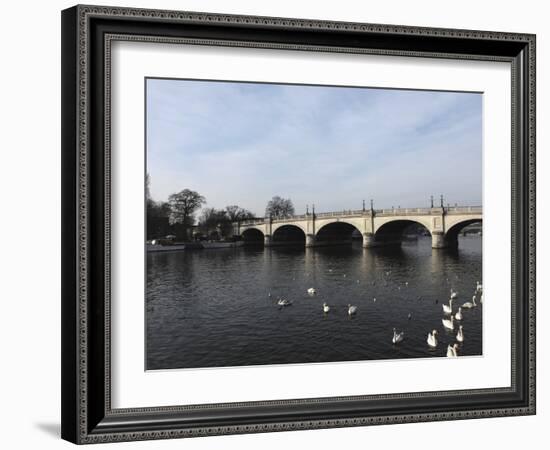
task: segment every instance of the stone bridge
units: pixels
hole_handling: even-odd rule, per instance
[[[348,210],[336,212],[315,213],[315,212],[283,218],[263,218],[234,222],[234,234],[242,238],[246,243],[263,242],[265,246],[299,244],[308,247],[349,243],[353,234],[362,236],[363,248],[401,243],[405,229],[413,224],[422,225],[432,237],[432,248],[443,248],[457,246],[459,233],[465,226],[482,222],[482,207],[472,206],[458,207],[407,208]]]

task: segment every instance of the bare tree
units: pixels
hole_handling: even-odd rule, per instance
[[[225,209],[218,210],[214,208],[204,208],[201,212],[198,222],[199,229],[202,233],[210,238],[212,237],[220,239],[226,237],[231,234],[231,222]]]
[[[268,203],[266,207],[266,217],[276,217],[283,218],[292,216],[295,212],[293,204],[291,200],[282,198],[279,196],[274,196]]]
[[[231,222],[235,222],[241,220],[253,218],[254,216],[251,212],[247,210],[236,205],[230,205],[225,208],[227,215]]]
[[[174,225],[179,224],[182,231],[179,236],[186,240],[188,238],[187,231],[190,226],[193,225],[194,219],[193,215],[206,201],[204,197],[195,191],[185,189],[181,191],[170,195],[168,201],[170,208],[170,217],[169,215],[170,224]]]

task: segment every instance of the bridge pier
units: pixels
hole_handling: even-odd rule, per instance
[[[432,249],[441,249],[445,248],[449,245],[448,244],[445,238],[445,234],[443,232],[439,231],[433,231],[432,234]]]
[[[306,234],[306,239],[305,246],[306,248],[310,247],[314,247],[316,244],[316,236],[313,234]]]
[[[271,235],[266,234],[264,237],[264,247],[270,247],[272,244],[272,239]]]
[[[364,232],[366,233],[362,233],[363,237],[363,245],[362,243],[363,248],[369,248],[377,246],[374,233],[368,232]]]

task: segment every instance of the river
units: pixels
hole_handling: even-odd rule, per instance
[[[482,238],[478,236],[460,237],[458,250],[432,250],[430,237],[419,238],[417,242],[404,242],[400,248],[377,248],[363,249],[359,243],[348,246],[305,248],[244,248],[152,253],[147,254],[146,319],[146,366],[147,370],[164,369],[412,358],[445,357],[448,343],[454,343],[456,332],[445,331],[441,321],[443,317],[442,303],[448,303],[451,288],[459,293],[455,306],[471,300],[477,281],[481,281],[482,257]],[[459,356],[482,355],[482,305],[463,312],[464,343],[458,349]],[[431,350],[426,342],[427,332],[438,329],[439,346]],[[403,341],[397,345],[392,344],[393,327],[405,333]],[[292,301],[292,306],[279,307],[276,302],[279,296]],[[357,314],[348,316],[348,304],[357,305]],[[326,302],[331,310],[325,315],[322,305]],[[311,297],[306,290],[316,288],[317,294]]]

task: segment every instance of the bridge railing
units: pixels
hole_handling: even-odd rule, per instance
[[[236,224],[238,223],[242,226],[256,225],[265,223],[265,218],[257,218],[255,219],[248,219],[243,221],[237,222],[234,223]]]
[[[286,222],[294,220],[301,220],[306,219],[308,215],[304,214],[300,215],[295,215],[288,217],[273,218],[272,221],[273,223],[282,222]]]
[[[410,215],[429,215],[436,211],[441,211],[441,208],[387,208],[383,209],[378,209],[374,210],[374,215],[383,216],[393,215],[397,216]],[[361,210],[347,210],[328,212],[315,213],[316,218],[344,217],[371,215],[371,209]],[[482,213],[482,206],[455,206],[453,207],[444,207],[445,213],[455,214],[472,213]],[[295,220],[303,220],[312,217],[311,213],[307,214],[295,215],[289,217],[279,218],[272,218],[273,223],[287,222]],[[240,226],[247,226],[263,224],[268,220],[265,217],[245,220],[240,222]]]
[[[482,206],[470,206],[466,207],[462,206],[458,206],[454,207],[449,207],[445,208],[446,212],[451,213],[482,213]]]
[[[375,213],[379,215],[412,215],[427,214],[431,214],[432,210],[431,208],[385,208],[387,209],[376,210]]]
[[[370,211],[366,210],[344,210],[340,211],[328,212],[316,213],[315,215],[317,218],[322,217],[333,217],[350,216],[357,215],[370,214]]]

